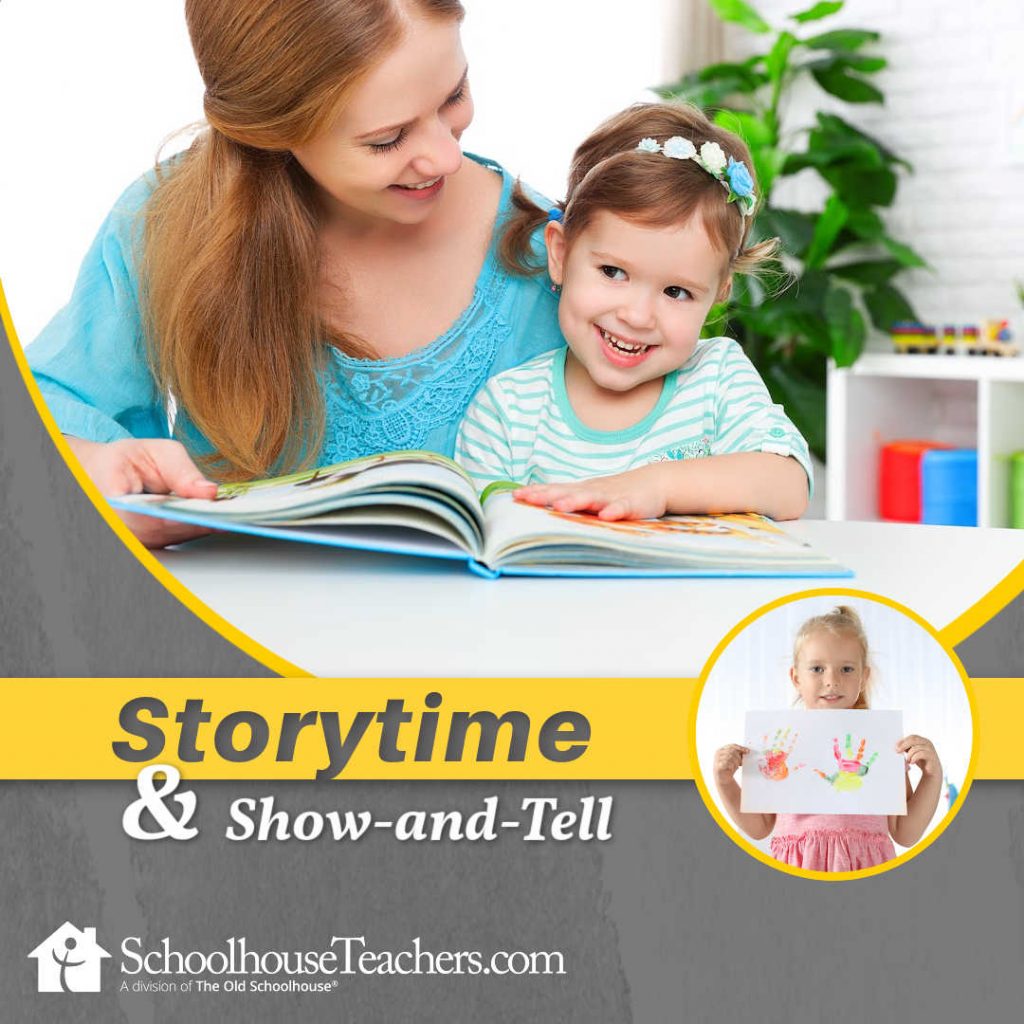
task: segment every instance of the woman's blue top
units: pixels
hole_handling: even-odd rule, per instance
[[[504,179],[493,236],[470,303],[448,331],[427,345],[396,359],[373,360],[355,359],[330,346],[323,374],[327,434],[317,463],[324,465],[378,452],[405,449],[426,449],[452,456],[458,425],[473,395],[489,377],[564,343],[557,324],[557,301],[546,273],[531,277],[512,274],[501,264],[496,251],[503,226],[511,210],[512,177],[499,165],[473,157]],[[156,182],[151,172],[127,189],[104,222],[83,263],[71,299],[28,348],[27,357],[41,391],[62,433],[102,443],[130,437],[187,439],[195,451],[208,454],[210,447],[188,420],[187,410],[178,410],[172,434],[167,400],[158,392],[148,364],[139,306],[138,258],[144,205]],[[539,232],[534,241],[539,256],[543,247]]]

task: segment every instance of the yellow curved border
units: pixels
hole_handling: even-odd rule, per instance
[[[976,768],[979,742],[977,705],[968,676],[952,648],[932,625],[910,609],[886,597],[865,591],[841,588],[822,588],[785,596],[759,608],[738,623],[717,646],[709,658],[699,678],[689,717],[688,736],[692,752],[694,780],[706,807],[722,829],[741,849],[762,863],[776,870],[796,877],[831,882],[849,881],[882,874],[916,857],[939,837],[960,810],[973,782]],[[704,779],[703,772],[697,758],[697,720],[701,696],[711,671],[725,649],[751,623],[776,608],[798,601],[815,597],[850,597],[886,605],[914,621],[934,638],[944,650],[961,677],[969,705],[972,722],[972,747],[964,784],[953,805],[930,833],[911,848],[884,864],[855,871],[843,872],[824,872],[798,868],[779,862],[753,845],[719,809]]]
[[[139,561],[158,581],[203,622],[244,652],[270,670],[284,677],[310,677],[309,673],[274,653],[234,626],[200,600],[168,571],[137,539],[107,503],[82,468],[68,446],[40,392],[16,333],[0,278],[0,317],[7,335],[10,348],[29,394],[43,425],[71,473],[103,519]]]

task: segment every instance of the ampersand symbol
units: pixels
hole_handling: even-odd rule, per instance
[[[122,817],[123,830],[131,837],[142,840],[153,840],[167,838],[186,840],[198,836],[199,829],[187,825],[196,810],[196,795],[192,792],[181,793],[172,797],[180,809],[180,817],[176,815],[166,802],[180,782],[180,773],[175,767],[168,765],[150,765],[140,772],[137,781],[137,788],[140,798],[132,802],[125,810]],[[143,828],[141,816],[144,810],[149,812],[160,828],[154,832]],[[154,779],[159,772],[164,775],[163,781],[155,786]]]

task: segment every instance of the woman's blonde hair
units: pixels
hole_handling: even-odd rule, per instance
[[[809,618],[799,628],[794,639],[793,654],[793,666],[796,668],[804,643],[813,634],[824,631],[837,635],[847,636],[855,640],[860,648],[865,675],[857,702],[852,706],[856,709],[869,709],[870,692],[874,674],[870,662],[868,641],[860,616],[851,606],[839,605],[826,613]]]
[[[565,200],[560,205],[567,247],[587,227],[596,213],[603,210],[647,226],[668,227],[686,223],[698,211],[711,242],[726,256],[729,272],[752,272],[773,256],[778,246],[776,238],[747,246],[754,217],[742,215],[740,203],[729,203],[721,183],[692,159],[673,159],[636,151],[641,139],[652,138],[661,143],[677,136],[689,140],[698,150],[706,142],[717,143],[728,157],[746,164],[753,178],[753,163],[747,146],[736,136],[712,124],[700,110],[687,104],[641,103],[628,108],[603,122],[576,150],[570,168]],[[512,196],[516,211],[505,229],[500,251],[505,266],[519,272],[536,272],[541,269],[531,251],[531,235],[549,217],[517,186]]]
[[[172,398],[209,442],[214,454],[203,459],[206,469],[223,479],[243,479],[308,463],[316,456],[323,442],[325,414],[320,380],[327,344],[364,357],[372,353],[331,326],[320,309],[320,217],[313,183],[289,152],[326,130],[350,90],[401,38],[411,10],[435,18],[462,18],[459,0],[185,0],[186,20],[205,90],[204,106],[208,127],[184,154],[158,170],[158,183],[145,209],[141,296],[149,357],[160,393]]]

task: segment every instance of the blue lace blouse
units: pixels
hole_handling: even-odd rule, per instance
[[[424,347],[397,359],[357,360],[331,347],[322,376],[326,411],[326,436],[317,462],[324,465],[382,451],[416,448],[452,455],[458,426],[471,398],[487,378],[564,343],[557,325],[557,301],[546,274],[528,278],[507,272],[496,255],[501,228],[511,209],[512,176],[497,164],[472,157],[502,177],[503,185],[495,230],[470,303],[449,330]],[[166,402],[158,392],[148,366],[140,318],[136,259],[142,210],[155,182],[151,173],[136,181],[114,205],[84,260],[71,299],[28,348],[27,356],[43,396],[63,433],[103,443],[127,437],[172,437]],[[177,414],[173,436],[185,437],[199,453],[211,450],[182,410]],[[534,244],[542,251],[539,232]]]

